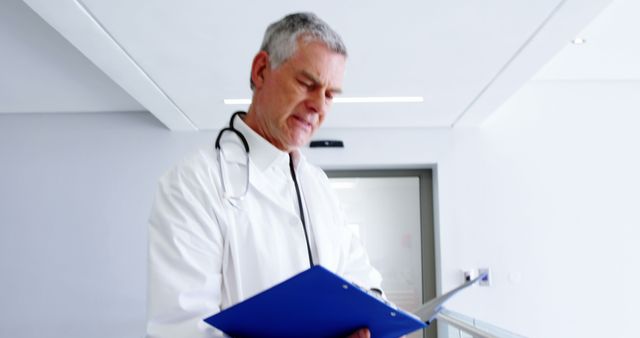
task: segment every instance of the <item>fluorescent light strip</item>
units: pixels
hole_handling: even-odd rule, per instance
[[[423,102],[425,98],[421,97],[338,97],[334,99],[334,103],[406,103]]]
[[[424,98],[420,96],[416,96],[412,97],[338,97],[333,100],[334,103],[415,103],[424,102]],[[223,102],[227,105],[248,105],[251,103],[251,99],[224,99]]]
[[[247,105],[251,103],[251,99],[224,99],[223,102],[227,105]]]

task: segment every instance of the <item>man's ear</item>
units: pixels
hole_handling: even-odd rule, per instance
[[[269,55],[264,51],[259,51],[254,58],[252,63],[251,74],[251,80],[255,88],[259,88],[263,85],[265,77],[265,73],[268,72],[269,64]]]

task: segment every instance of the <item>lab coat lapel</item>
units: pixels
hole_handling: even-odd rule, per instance
[[[273,188],[272,183],[260,168],[252,161],[250,161],[250,189],[261,195],[263,199],[268,201],[291,217],[299,218],[293,211],[287,206],[291,205],[291,201],[286,200],[284,196],[280,196]]]
[[[314,179],[314,174],[307,165],[305,161],[301,161],[298,172],[299,174],[299,183],[306,203],[307,213],[310,219],[309,223],[312,231],[317,250],[318,258],[316,263],[321,265],[335,272],[339,262],[339,249],[336,247],[333,229],[337,229],[334,223],[333,210],[331,210],[327,202],[327,198],[324,194],[324,187],[320,186],[320,182]]]

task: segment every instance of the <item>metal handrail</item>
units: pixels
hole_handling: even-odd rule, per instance
[[[455,317],[456,316],[463,316],[461,315],[449,310],[443,309],[437,316],[437,320],[441,322],[445,322],[450,325],[457,329],[462,331],[470,335],[474,338],[505,338],[505,336],[516,338],[526,338],[523,336],[519,335],[496,328],[497,330],[504,331],[505,335],[497,335],[493,333],[487,331],[463,320]]]
[[[489,333],[483,331],[463,321],[442,313],[437,315],[438,321],[442,321],[446,322],[450,325],[471,335],[475,338],[500,338]]]

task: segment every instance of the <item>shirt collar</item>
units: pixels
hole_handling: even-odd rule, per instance
[[[288,165],[289,161],[289,154],[277,148],[252,129],[240,118],[236,118],[234,121],[235,128],[246,138],[250,151],[250,158],[261,171],[272,165]]]

